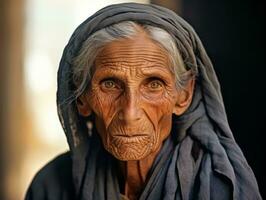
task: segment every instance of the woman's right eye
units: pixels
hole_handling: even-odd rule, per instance
[[[117,90],[121,89],[121,87],[118,81],[117,81],[113,79],[104,79],[104,80],[100,82],[101,88],[105,90]]]

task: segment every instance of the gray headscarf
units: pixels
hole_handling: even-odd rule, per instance
[[[93,130],[94,134],[90,138],[86,124],[86,120],[78,115],[75,101],[71,101],[75,89],[72,79],[73,59],[78,53],[84,41],[92,34],[98,30],[113,24],[128,20],[159,27],[169,32],[174,38],[187,68],[192,66],[196,67],[199,73],[192,103],[188,110],[180,117],[173,116],[173,126],[171,136],[166,140],[149,173],[149,179],[139,199],[165,199],[169,200],[176,199],[261,199],[255,177],[234,139],[227,120],[219,84],[211,62],[198,36],[190,25],[173,12],[165,8],[154,5],[147,5],[131,3],[113,5],[103,8],[85,21],[76,29],[65,49],[61,60],[58,75],[58,82],[57,101],[59,117],[67,137],[71,152],[73,165],[73,179],[78,199],[119,199],[120,195],[115,165],[115,159],[104,150],[99,139]]]

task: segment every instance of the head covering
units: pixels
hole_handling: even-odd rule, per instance
[[[66,134],[72,156],[73,174],[73,179],[78,199],[120,199],[119,189],[115,167],[115,159],[104,150],[99,139],[95,134],[89,135],[85,119],[78,115],[75,101],[71,101],[75,87],[72,79],[73,59],[79,52],[84,41],[92,34],[98,30],[116,23],[129,20],[142,24],[147,24],[161,28],[169,32],[174,38],[187,68],[195,67],[199,73],[192,103],[188,110],[180,117],[173,117],[173,123],[172,134],[165,142],[150,171],[150,177],[141,195],[140,199],[219,199],[261,199],[255,177],[234,139],[227,120],[219,83],[210,60],[199,38],[191,26],[175,13],[161,6],[131,3],[125,3],[108,6],[100,10],[83,22],[74,32],[64,50],[58,73],[58,82],[57,101],[59,118]]]

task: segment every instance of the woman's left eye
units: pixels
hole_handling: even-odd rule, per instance
[[[158,90],[162,88],[163,86],[163,82],[159,80],[154,80],[148,83],[148,87],[152,90]]]
[[[111,88],[115,88],[116,86],[114,81],[110,80],[107,80],[103,82],[104,87],[110,89]]]

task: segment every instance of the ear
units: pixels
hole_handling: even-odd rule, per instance
[[[86,97],[87,97],[86,94],[83,94],[79,96],[76,101],[77,108],[80,115],[84,117],[88,117],[90,114],[91,116],[92,110]]]
[[[175,106],[173,112],[175,114],[178,116],[182,114],[187,110],[190,105],[192,101],[194,88],[195,83],[195,79],[193,78],[191,78],[183,88],[178,91],[178,93]]]

